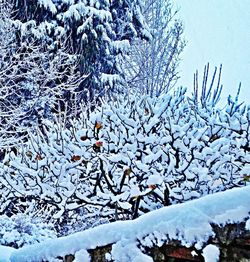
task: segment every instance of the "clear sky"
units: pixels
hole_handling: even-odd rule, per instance
[[[188,42],[183,54],[180,68],[181,72],[181,78],[178,85],[187,86],[190,91],[192,91],[193,85],[193,74],[198,68],[201,83],[204,66],[208,61],[210,64],[210,74],[212,74],[215,66],[223,65],[222,76],[222,82],[224,87],[224,91],[221,98],[225,101],[228,94],[235,95],[240,81],[242,85],[240,100],[250,104],[250,0],[173,0],[180,9],[179,16],[184,23],[185,29],[185,37]]]

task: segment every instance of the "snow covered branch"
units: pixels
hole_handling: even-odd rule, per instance
[[[0,14],[3,18],[0,22],[0,35],[1,37],[0,54],[0,145],[1,149],[6,148],[20,142],[27,134],[27,128],[40,123],[42,119],[51,117],[51,112],[60,101],[66,103],[65,93],[70,93],[72,97],[68,99],[67,103],[74,101],[74,97],[79,95],[76,89],[84,77],[76,73],[77,63],[77,59],[66,54],[60,50],[56,55],[52,56],[42,44],[38,46],[35,42],[24,42],[18,46],[17,39],[18,30],[15,28],[14,23],[10,18],[10,7],[2,8]]]
[[[129,87],[137,92],[149,95],[152,97],[167,93],[176,83],[179,77],[178,67],[181,54],[185,46],[185,42],[183,39],[183,26],[181,22],[177,17],[177,12],[171,0],[149,0],[142,3],[142,13],[151,31],[152,37],[149,41],[144,41],[139,39],[132,42],[131,47],[127,55],[124,59],[123,68]]]

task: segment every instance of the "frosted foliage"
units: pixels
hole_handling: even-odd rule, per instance
[[[152,37],[150,41],[144,41],[140,39],[132,42],[130,50],[127,56],[123,56],[123,61],[122,66],[127,81],[131,88],[136,90],[141,94],[146,94],[152,97],[167,93],[176,83],[179,77],[178,66],[181,54],[186,43],[182,40],[183,36],[183,24],[178,20],[177,13],[175,9],[174,1],[158,0],[148,0],[146,1],[141,1],[142,13],[147,24],[149,26]]]
[[[37,123],[41,123],[41,119],[52,117],[51,111],[58,103],[58,99],[63,99],[64,93],[72,91],[72,97],[79,95],[75,92],[77,81],[81,81],[82,77],[77,74],[72,73],[76,67],[73,62],[70,56],[58,52],[58,56],[52,58],[49,52],[42,51],[42,46],[38,47],[30,43],[18,48],[14,49],[7,45],[0,47],[0,83],[1,87],[0,92],[0,146],[3,148],[19,143],[22,138],[27,134],[27,129]]]
[[[249,140],[249,110],[242,115],[237,112],[230,117],[226,112],[207,108],[197,109],[185,97],[184,90],[180,90],[174,94],[164,96],[159,99],[153,99],[146,97],[139,100],[131,97],[123,102],[116,102],[102,105],[91,112],[83,112],[81,119],[71,121],[71,128],[67,129],[59,120],[55,123],[46,122],[47,127],[41,132],[37,131],[32,133],[28,142],[18,149],[17,154],[11,153],[6,155],[1,166],[0,187],[3,193],[0,208],[1,212],[10,212],[14,208],[18,210],[25,210],[28,203],[32,201],[32,208],[28,211],[47,218],[52,217],[61,223],[67,221],[88,221],[96,224],[111,220],[134,218],[142,214],[166,205],[183,202],[237,186],[243,186],[249,183],[248,174],[242,171],[249,167],[249,157],[247,144]]]
[[[47,9],[54,14],[58,11],[57,10],[56,7],[51,0],[38,0],[38,3],[46,9]]]
[[[27,245],[41,242],[50,238],[55,238],[56,234],[55,230],[51,224],[44,223],[38,219],[33,219],[29,217],[24,215],[18,214],[10,218],[4,215],[0,216],[0,244],[3,245],[15,247],[15,248],[20,247]]]
[[[13,145],[17,145],[27,134],[27,129],[32,126],[41,123],[41,119],[50,118],[52,110],[59,99],[63,99],[64,94],[71,91],[71,96],[78,96],[80,92],[74,92],[79,83],[84,76],[80,77],[76,71],[77,63],[77,58],[63,52],[63,46],[56,54],[52,55],[49,51],[46,51],[46,47],[43,43],[38,46],[31,40],[24,43],[20,44],[18,38],[19,33],[15,26],[15,22],[10,19],[11,6],[0,4],[0,99],[0,145],[1,151]]]

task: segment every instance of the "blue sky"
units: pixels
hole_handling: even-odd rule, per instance
[[[198,68],[201,82],[204,66],[208,61],[210,64],[210,74],[212,74],[215,66],[223,65],[222,76],[222,82],[224,87],[224,91],[222,95],[224,101],[229,94],[235,95],[240,81],[242,85],[240,100],[250,104],[250,0],[173,0],[180,9],[179,16],[184,23],[185,29],[185,37],[188,42],[182,56],[182,60],[180,68],[182,77],[179,81],[178,85],[187,86],[190,91],[192,91],[193,83],[193,74]]]

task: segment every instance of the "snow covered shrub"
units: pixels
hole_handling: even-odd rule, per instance
[[[44,130],[33,132],[28,142],[18,149],[17,154],[11,153],[7,155],[1,165],[0,188],[2,194],[0,205],[0,212],[22,212],[27,209],[28,202],[33,204],[28,212],[34,213],[38,212],[45,220],[52,217],[62,225],[71,221],[85,221],[88,228],[94,220],[99,223],[112,220],[133,218],[162,206],[182,202],[237,186],[243,186],[247,183],[250,165],[249,145],[250,133],[250,108],[238,108],[232,115],[223,110],[217,110],[208,104],[204,106],[196,104],[185,96],[185,90],[179,89],[172,95],[165,95],[159,98],[144,97],[139,99],[133,97],[110,103],[105,103],[91,112],[87,111],[83,112],[80,119],[72,119],[70,128],[65,127],[63,119],[59,120],[54,123],[44,122]]]
[[[11,217],[4,215],[0,216],[0,245],[10,246],[17,248],[21,247],[25,245],[37,243],[41,242],[49,238],[56,238],[56,232],[52,224],[43,223],[40,219],[36,218],[35,219],[25,215],[18,214]]]

